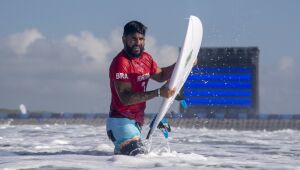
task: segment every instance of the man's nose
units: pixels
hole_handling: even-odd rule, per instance
[[[138,40],[134,42],[136,43],[133,45],[138,46],[139,46],[139,41]]]
[[[141,45],[142,44],[142,40],[137,39],[135,42],[135,45]]]

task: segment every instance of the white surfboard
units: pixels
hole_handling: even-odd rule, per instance
[[[190,16],[187,31],[183,45],[179,56],[177,60],[176,64],[169,82],[168,87],[170,89],[176,88],[176,90],[175,95],[169,98],[164,98],[162,104],[156,117],[153,124],[148,133],[147,138],[148,140],[152,135],[153,133],[156,129],[159,123],[163,118],[167,112],[171,105],[173,103],[176,96],[179,92],[186,80],[192,69],[194,62],[196,61],[201,44],[203,32],[202,24],[199,18],[195,16]]]

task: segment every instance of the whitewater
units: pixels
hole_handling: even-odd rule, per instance
[[[0,170],[89,170],[142,169],[148,169],[163,170],[170,169],[174,170],[189,169],[253,169],[300,170],[300,131],[292,130],[268,131],[248,131],[226,130],[174,128],[168,140],[165,140],[158,130],[156,131],[151,144],[151,152],[145,155],[139,155],[134,157],[119,155],[113,155],[113,146],[106,136],[106,131],[104,126],[56,124],[52,125],[12,125],[8,123],[0,125]],[[144,127],[143,134],[145,135],[149,128]],[[149,141],[146,145],[150,146]]]

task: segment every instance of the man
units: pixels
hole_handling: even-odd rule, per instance
[[[145,102],[156,97],[163,97],[168,98],[175,94],[175,89],[168,89],[165,85],[155,90],[150,91],[146,91],[149,78],[158,82],[163,82],[169,80],[173,71],[175,64],[169,66],[164,68],[159,68],[156,63],[152,58],[151,55],[144,51],[146,27],[141,23],[137,21],[131,21],[124,26],[124,30],[122,38],[124,48],[112,61],[109,71],[111,94],[112,96],[109,117],[107,120],[107,133],[109,138],[111,139],[115,146],[115,154],[134,155],[145,152],[141,140],[141,128],[144,122],[144,111],[146,106]]]

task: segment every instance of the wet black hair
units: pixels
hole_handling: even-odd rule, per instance
[[[123,37],[124,36],[126,36],[133,33],[139,33],[145,35],[147,28],[147,27],[140,22],[136,21],[131,21],[127,23],[124,27]]]

